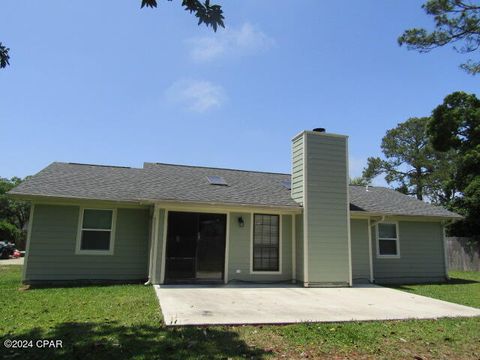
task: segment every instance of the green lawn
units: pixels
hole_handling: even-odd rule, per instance
[[[480,318],[460,319],[323,324],[306,324],[282,326],[252,326],[199,328],[195,327],[168,329],[162,325],[158,304],[152,288],[140,285],[94,286],[20,290],[21,266],[0,266],[0,293],[3,301],[0,310],[0,359],[27,359],[171,359],[284,358],[354,358],[415,359],[415,357],[426,359],[480,359]],[[472,306],[480,307],[480,273],[453,273],[450,284],[402,286],[402,290]],[[5,339],[62,339],[63,349],[27,349],[7,350],[2,344]]]

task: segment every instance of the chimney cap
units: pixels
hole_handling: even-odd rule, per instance
[[[317,127],[319,128],[314,128],[313,130],[314,132],[318,132],[322,133],[326,132],[326,129],[325,128]]]

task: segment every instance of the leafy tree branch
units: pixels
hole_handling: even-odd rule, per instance
[[[454,209],[466,217],[463,221],[455,224],[458,232],[467,235],[480,235],[480,100],[473,94],[468,94],[464,92],[456,92],[447,96],[442,103],[433,110],[432,117],[428,130],[433,147],[437,150],[446,153],[454,151],[458,154],[456,164],[457,168],[456,175],[451,178],[451,190],[459,193],[452,205]]]
[[[198,25],[205,24],[208,28],[210,25],[215,32],[216,32],[219,26],[225,28],[224,21],[223,11],[220,5],[210,4],[210,0],[198,1],[200,0],[182,0],[181,6],[190,13],[193,13],[198,20]],[[0,42],[0,69],[9,65],[10,56],[9,55],[9,49]],[[141,8],[147,7],[148,8],[157,8],[157,0],[142,0],[141,4]]]
[[[198,0],[182,0],[182,6],[187,12],[194,13],[198,20],[198,25],[204,23],[207,27],[211,26],[215,32],[219,26],[224,27],[224,20],[223,11],[220,5],[211,5],[210,0],[206,0],[202,2]],[[157,6],[157,0],[142,0],[141,8],[145,7],[156,8]]]
[[[425,195],[430,195],[440,190],[431,186],[430,180],[433,176],[436,162],[441,161],[440,156],[431,146],[427,133],[427,129],[429,118],[411,118],[404,122],[399,124],[394,128],[387,131],[386,135],[382,138],[381,148],[385,158],[373,157],[368,158],[367,166],[364,170],[363,177],[369,181],[380,175],[384,175],[387,183],[396,185],[396,189],[406,194],[416,196],[418,200],[423,200]]]
[[[428,15],[433,16],[435,24],[435,29],[430,32],[423,28],[414,28],[406,30],[398,39],[399,45],[406,45],[408,50],[415,50],[424,53],[445,45],[452,44],[454,49],[460,53],[470,53],[477,52],[480,47],[480,5],[477,1],[445,0],[428,0],[422,7]],[[469,73],[474,75],[480,72],[480,62],[470,59],[459,66]],[[457,48],[457,43],[460,44]]]
[[[10,60],[9,51],[10,49],[5,46],[0,42],[0,68],[5,68],[8,64],[9,66],[9,58]]]

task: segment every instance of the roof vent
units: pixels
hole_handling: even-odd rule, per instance
[[[228,186],[228,185],[224,178],[220,176],[216,175],[211,175],[213,176],[207,176],[207,178],[209,182],[211,185],[215,185]]]
[[[314,128],[313,130],[314,132],[325,133],[326,131],[326,129],[324,128]]]

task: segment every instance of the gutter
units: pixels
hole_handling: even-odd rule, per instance
[[[355,218],[359,219],[362,218],[367,219],[373,217],[392,217],[405,218],[405,220],[409,220],[409,218],[413,218],[426,219],[434,221],[457,221],[463,219],[463,216],[458,215],[456,216],[423,215],[401,214],[388,213],[370,212],[366,211],[350,210],[351,218]]]
[[[141,201],[145,202],[144,203],[153,205],[153,204],[162,206],[165,205],[179,204],[183,205],[196,206],[226,207],[249,208],[257,208],[274,209],[286,211],[293,213],[298,214],[302,213],[303,207],[296,205],[288,206],[274,205],[256,204],[242,203],[220,202],[199,201],[179,200],[150,200],[146,199]]]
[[[27,201],[50,201],[54,202],[56,201],[60,202],[83,201],[93,201],[109,203],[119,203],[124,204],[144,206],[151,205],[149,202],[148,204],[141,200],[110,199],[92,198],[85,197],[65,196],[53,196],[49,195],[21,194],[18,193],[6,192],[7,197],[18,200]]]
[[[61,202],[82,201],[93,201],[117,204],[126,204],[143,206],[162,205],[170,205],[175,204],[199,206],[225,207],[250,208],[260,208],[282,210],[290,213],[301,214],[303,210],[302,206],[296,205],[289,206],[240,203],[216,202],[180,200],[163,200],[141,199],[134,200],[118,199],[119,200],[108,199],[68,196],[32,195],[6,192],[7,196],[14,199],[26,201],[57,201]]]

